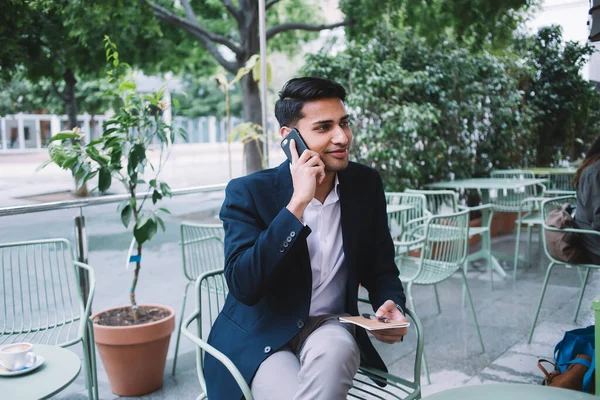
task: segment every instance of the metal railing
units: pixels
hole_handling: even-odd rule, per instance
[[[74,218],[76,256],[78,261],[84,263],[88,264],[88,240],[85,225],[85,221],[84,208],[94,206],[116,203],[129,199],[129,195],[125,194],[103,196],[94,198],[86,198],[29,205],[2,207],[0,209],[0,217],[18,215],[67,209],[79,208],[79,215]],[[226,183],[220,184],[172,189],[172,195],[177,196],[222,191],[226,188]],[[87,274],[80,274],[80,284],[84,300],[89,292],[89,282]],[[147,196],[152,196],[151,191],[137,194],[136,199],[143,198]]]

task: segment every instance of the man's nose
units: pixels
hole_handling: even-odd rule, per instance
[[[344,145],[348,143],[348,137],[345,131],[342,127],[338,126],[335,130],[334,134],[333,132],[332,142],[338,144],[344,144]]]

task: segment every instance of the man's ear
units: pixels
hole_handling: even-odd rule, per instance
[[[280,129],[280,135],[282,139],[286,137],[289,134],[292,129],[292,128],[286,126],[282,126]]]

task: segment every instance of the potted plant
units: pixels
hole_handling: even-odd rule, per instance
[[[105,122],[102,137],[87,144],[83,143],[83,136],[78,128],[55,135],[49,148],[51,161],[64,169],[69,169],[82,185],[97,176],[99,191],[103,193],[110,189],[113,180],[119,181],[126,190],[129,198],[117,207],[123,224],[132,231],[132,239],[127,261],[135,265],[133,280],[129,294],[130,305],[117,307],[101,311],[92,317],[96,344],[108,375],[112,391],[120,396],[136,396],[152,392],[161,388],[170,336],[174,328],[174,312],[170,307],[152,304],[138,304],[135,292],[142,263],[142,246],[157,233],[159,225],[165,231],[165,224],[161,215],[170,213],[167,209],[156,207],[162,198],[171,196],[169,184],[158,179],[176,135],[186,136],[182,130],[177,131],[162,120],[161,115],[168,105],[162,100],[163,91],[144,95],[137,93],[130,66],[120,62],[117,46],[105,37],[106,58],[109,63],[108,80],[115,89],[108,92],[117,97],[122,104],[112,118]],[[159,161],[153,165],[147,156],[147,152],[151,146],[160,153]],[[149,190],[142,198],[138,198],[140,185],[145,185],[144,175],[149,175],[153,178],[148,180]]]

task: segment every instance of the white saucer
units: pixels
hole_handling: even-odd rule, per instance
[[[14,371],[9,371],[0,366],[0,376],[15,376],[20,375],[31,372],[41,366],[44,362],[44,358],[40,355],[36,355],[36,359],[33,365],[30,367]]]

